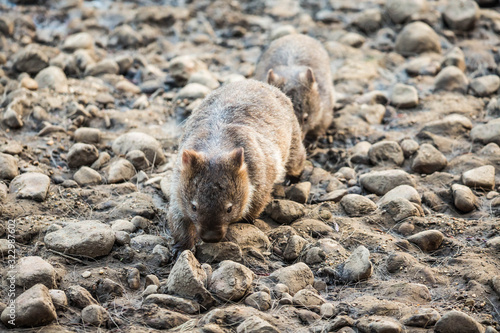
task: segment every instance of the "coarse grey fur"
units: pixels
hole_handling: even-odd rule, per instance
[[[172,180],[170,204],[168,215],[169,225],[174,238],[176,250],[192,249],[198,237],[207,242],[218,242],[224,237],[229,224],[243,220],[253,220],[259,216],[271,199],[273,185],[284,180],[286,174],[296,177],[302,172],[305,159],[305,149],[302,143],[302,134],[290,100],[280,90],[267,84],[253,80],[245,80],[225,85],[209,94],[186,121]]]

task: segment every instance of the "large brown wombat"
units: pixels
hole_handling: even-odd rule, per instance
[[[255,70],[255,78],[273,85],[283,91],[292,101],[296,115],[301,126],[304,135],[315,137],[323,135],[332,122],[333,118],[334,96],[334,90],[331,73],[329,56],[319,41],[308,36],[300,34],[292,34],[280,38],[272,42],[268,48],[261,56]]]
[[[283,181],[286,175],[297,177],[302,172],[305,159],[305,154],[300,127],[293,110],[290,100],[280,91],[274,87],[254,80],[246,80],[228,84],[209,94],[202,103],[187,120],[181,142],[172,181],[170,204],[168,215],[169,224],[174,238],[176,251],[193,248],[198,235],[204,242],[219,242],[225,235],[229,224],[242,220],[251,221],[259,216],[270,200],[274,183]]]

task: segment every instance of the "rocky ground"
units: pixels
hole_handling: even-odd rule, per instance
[[[468,1],[385,0],[153,1],[16,0],[0,2],[0,116],[0,242],[2,287],[0,292],[1,332],[11,326],[9,314],[15,305],[16,327],[23,332],[153,332],[164,329],[181,332],[468,332],[493,333],[500,329],[500,116],[500,3],[494,0]],[[227,82],[251,77],[258,57],[271,40],[297,31],[320,39],[330,54],[337,99],[334,124],[326,137],[308,145],[308,163],[299,182],[275,186],[274,200],[255,224],[233,224],[225,243],[197,245],[196,253],[184,252],[174,264],[170,250],[171,240],[165,219],[168,203],[168,184],[182,122],[210,91]],[[15,237],[15,261],[7,255]]]

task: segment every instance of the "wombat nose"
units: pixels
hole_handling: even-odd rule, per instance
[[[204,242],[209,243],[215,243],[221,241],[224,235],[222,232],[223,231],[214,230],[210,230],[208,231],[202,231],[200,237]]]

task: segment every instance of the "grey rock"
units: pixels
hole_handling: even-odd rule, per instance
[[[382,14],[378,8],[371,8],[369,9],[363,10],[360,14],[355,17],[353,23],[356,26],[362,31],[366,33],[376,32],[380,27],[382,23]]]
[[[302,263],[298,263],[293,265],[281,268],[273,272],[270,276],[276,278],[278,282],[284,284],[289,288],[289,292],[293,295],[300,290],[314,283],[314,278],[313,274],[311,270],[306,264]]]
[[[56,287],[56,271],[52,265],[38,256],[29,256],[20,258],[16,266],[16,277],[15,281],[16,285],[25,289],[28,289],[37,284],[42,284],[51,289]]]
[[[372,145],[368,151],[368,155],[371,162],[375,165],[383,165],[390,164],[401,165],[404,161],[404,155],[402,150],[398,143],[394,141],[381,141]]]
[[[312,306],[320,306],[325,303],[325,301],[322,297],[312,290],[308,289],[303,289],[299,291],[293,296],[293,303],[294,305],[308,308]]]
[[[46,198],[49,190],[50,182],[50,178],[42,173],[34,172],[29,172],[20,175],[14,178],[11,182],[9,188],[9,193],[16,193],[16,198],[21,199],[28,199],[38,201],[44,201]]]
[[[176,81],[178,85],[185,85],[193,73],[197,72],[201,70],[206,70],[207,66],[201,61],[197,59],[193,56],[188,55],[184,55],[171,59],[169,66],[169,70],[172,76]]]
[[[406,25],[397,37],[395,45],[395,51],[405,56],[409,56],[426,52],[433,52],[440,53],[441,49],[439,37],[431,27],[425,23],[418,21]]]
[[[336,273],[339,279],[345,282],[352,283],[368,279],[372,275],[373,269],[372,263],[369,261],[370,254],[369,250],[365,246],[360,246],[356,248],[345,262],[336,267]]]
[[[0,182],[0,203],[4,201],[6,199],[8,191],[8,189],[6,185],[4,183]]]
[[[107,321],[109,320],[109,314],[106,309],[99,305],[94,304],[86,307],[82,310],[81,317],[84,324],[89,324],[95,326],[105,326]]]
[[[46,234],[44,241],[48,248],[71,255],[79,255],[94,258],[109,254],[115,241],[115,235],[111,228],[107,225],[95,220],[87,220],[78,222],[70,223],[60,230]]]
[[[237,326],[236,331],[238,333],[276,333],[281,332],[277,328],[268,322],[262,319],[257,316],[253,316],[246,319],[241,323]]]
[[[119,72],[119,67],[117,63],[113,60],[111,59],[105,59],[97,63],[87,66],[84,75],[87,76],[98,76],[106,74],[118,74]]]
[[[136,173],[134,166],[127,159],[119,158],[111,163],[106,170],[108,183],[115,184],[113,183],[118,183],[130,180]]]
[[[478,199],[472,192],[469,187],[463,185],[457,184],[452,184],[452,191],[455,207],[464,213],[468,213],[474,210],[478,205]]]
[[[493,190],[495,186],[495,167],[491,165],[487,165],[476,168],[467,171],[462,174],[462,182],[469,187],[475,189],[479,189],[488,191],[489,190]]]
[[[300,182],[300,183],[290,186],[285,192],[286,198],[293,201],[303,204],[307,202],[311,189],[312,186],[310,182]]]
[[[38,73],[49,65],[49,60],[47,55],[35,44],[31,44],[26,47],[14,55],[13,66],[18,72],[25,72],[33,75]]]
[[[370,143],[366,141],[363,141],[358,143],[351,149],[350,154],[350,160],[352,163],[359,164],[369,164],[370,160],[368,156],[368,153],[371,147],[371,143]]]
[[[102,182],[102,178],[100,174],[98,172],[91,168],[84,166],[82,166],[74,175],[73,177],[76,182],[81,186],[85,186],[94,185],[100,184]]]
[[[419,101],[417,89],[413,86],[397,83],[393,88],[391,96],[391,104],[396,107],[403,108],[411,108],[417,106]]]
[[[51,298],[54,306],[55,306],[55,308],[59,310],[60,309],[62,310],[68,307],[68,300],[66,295],[63,290],[54,289],[50,289],[49,292]]]
[[[401,185],[391,190],[384,195],[377,203],[380,206],[390,201],[397,199],[402,198],[419,205],[421,204],[421,199],[419,194],[415,188],[411,186],[407,185]]]
[[[93,163],[92,162],[91,168],[95,170],[99,170],[110,161],[111,157],[107,152],[101,152],[99,155],[98,159]]]
[[[308,218],[306,219],[302,219],[296,222],[291,225],[302,237],[311,237],[318,238],[331,236],[334,232],[333,228],[328,225],[322,221],[317,219]]]
[[[292,222],[305,215],[305,210],[304,206],[300,204],[293,201],[287,200],[283,200],[275,199],[267,206],[266,210],[270,215],[272,219],[281,224],[289,224]]]
[[[131,239],[131,243],[130,244],[132,248],[138,250],[138,251],[147,252],[151,251],[158,245],[166,246],[167,242],[165,238],[160,236],[146,234],[142,234],[135,237]]]
[[[325,252],[320,248],[318,247],[310,247],[306,252],[304,256],[304,262],[309,265],[313,265],[321,263],[324,263],[326,256]]]
[[[412,314],[408,315],[401,319],[404,325],[416,327],[421,327],[425,328],[434,326],[441,317],[439,313],[435,310],[431,308],[420,308],[417,313]]]
[[[126,48],[134,48],[138,46],[142,45],[143,41],[141,34],[133,29],[130,25],[125,24],[117,27],[113,30],[109,37],[108,44],[111,46],[120,46]]]
[[[21,294],[15,299],[14,303],[16,316],[15,317],[15,327],[25,327],[29,328],[43,326],[48,324],[55,320],[57,316],[48,288],[42,284],[37,284],[32,287]],[[6,326],[14,326],[9,324],[10,317],[9,306],[2,311],[1,320]]]
[[[452,114],[442,119],[429,122],[421,129],[420,133],[428,132],[440,135],[444,135],[448,136],[455,137],[462,135],[469,132],[472,127],[472,123],[467,117],[457,114]]]
[[[369,173],[365,174],[360,177],[360,182],[363,187],[370,192],[374,193],[378,195],[383,195],[394,188],[403,185],[408,185],[414,187],[416,186],[412,178],[405,171],[396,169],[396,170],[373,171]]]
[[[500,251],[500,236],[499,236],[491,238],[487,241],[486,246],[491,248],[496,251]],[[494,284],[493,286],[495,287],[496,285]]]
[[[296,260],[299,256],[302,250],[307,243],[307,241],[303,238],[297,235],[292,235],[288,240],[288,241],[283,252],[283,256],[285,260],[290,261]]]
[[[474,93],[476,95],[480,97],[488,96],[493,94],[497,92],[500,87],[500,77],[496,75],[487,75],[477,78],[473,79],[470,83],[470,87]]]
[[[185,100],[183,99],[192,100],[201,99],[203,98],[211,92],[210,88],[209,88],[204,85],[197,83],[189,83],[180,90],[177,94],[175,98],[177,100]]]
[[[471,139],[474,141],[486,144],[493,142],[500,146],[500,119],[494,119],[483,125],[477,125],[473,127],[470,133]]]
[[[166,159],[161,146],[159,142],[154,138],[144,133],[136,132],[129,132],[118,137],[113,143],[112,148],[114,153],[118,155],[125,155],[129,152],[133,150],[140,150],[144,153],[151,164],[156,165],[160,165],[166,162]]]
[[[266,311],[270,309],[271,307],[271,297],[269,293],[264,291],[259,291],[253,293],[247,297],[245,299],[244,303],[247,305],[257,309],[261,311]]]
[[[418,206],[406,199],[402,198],[396,198],[391,200],[387,201],[380,205],[381,209],[385,210],[394,220],[395,222],[399,222],[409,217],[414,216],[420,216],[421,214]]]
[[[77,142],[85,143],[90,144],[96,144],[100,142],[101,141],[101,137],[102,135],[100,130],[96,128],[82,127],[76,130],[74,134],[74,140]]]
[[[500,297],[500,276],[496,276],[491,279],[491,284],[493,288],[493,289]]]
[[[372,316],[370,317],[363,317],[357,321],[356,326],[360,332],[365,333],[399,333],[403,331],[402,325],[397,321],[389,317]]]
[[[187,84],[194,83],[198,83],[203,85],[207,87],[212,90],[217,88],[221,85],[220,84],[213,74],[207,70],[202,70],[195,72],[190,76],[188,81]]]
[[[75,143],[70,149],[68,153],[67,158],[68,164],[70,168],[78,168],[82,166],[87,166],[91,165],[99,158],[99,153],[96,147],[92,145],[83,143]]]
[[[386,3],[386,12],[394,23],[399,24],[404,22],[409,19],[412,15],[425,12],[428,8],[427,0],[388,0]]]
[[[238,301],[243,297],[252,284],[254,276],[253,272],[247,267],[232,261],[227,260],[220,263],[218,268],[213,272],[208,289],[218,297],[227,301]]]
[[[193,299],[196,298],[199,304],[205,308],[209,308],[215,301],[208,290],[204,287],[207,283],[207,275],[199,263],[190,251],[187,250],[182,252],[171,271],[166,283],[166,290],[171,294],[178,295],[182,297]]]
[[[19,175],[18,165],[17,160],[15,157],[8,154],[0,153],[0,179],[5,179],[10,180],[14,178]]]
[[[2,121],[10,128],[16,129],[20,128],[24,126],[24,123],[22,119],[22,116],[16,112],[13,108],[9,107],[8,107],[6,111],[4,112]]]
[[[437,322],[434,328],[434,332],[439,333],[457,333],[457,327],[460,327],[460,332],[475,333],[484,333],[484,329],[479,323],[469,316],[462,312],[453,310],[444,314]]]
[[[475,26],[476,22],[479,18],[480,14],[479,6],[477,4],[474,0],[458,0],[456,1],[448,2],[447,6],[444,9],[443,14],[443,18],[446,23],[451,29],[456,30],[465,31],[472,30]]]
[[[465,72],[466,69],[465,56],[463,52],[460,48],[456,46],[449,50],[446,54],[442,62],[442,67],[450,66],[454,66],[457,67],[464,72]]]
[[[191,300],[178,297],[170,295],[160,294],[151,294],[144,299],[144,304],[156,304],[161,307],[165,307],[177,311],[190,314],[198,314],[200,311],[200,305],[196,302]]]
[[[104,278],[97,281],[97,288],[95,289],[95,293],[99,301],[104,302],[120,297],[124,296],[125,289],[123,285],[109,278]],[[127,272],[128,270],[124,271]]]
[[[418,233],[407,238],[408,241],[416,245],[421,250],[425,252],[431,252],[436,250],[440,247],[443,240],[444,236],[440,231],[436,230],[427,230]]]
[[[139,171],[149,169],[150,165],[149,161],[143,151],[139,150],[131,150],[125,156],[128,161],[133,165],[135,169]]]
[[[69,36],[66,38],[62,47],[63,49],[64,50],[68,52],[72,52],[78,49],[92,49],[94,45],[94,40],[91,34],[87,32],[81,32]]]
[[[243,261],[241,248],[236,244],[232,242],[220,242],[218,243],[202,243],[196,247],[196,257],[200,262],[207,263],[215,263],[220,262],[225,260],[229,260],[240,263]]]
[[[467,91],[469,82],[467,78],[463,72],[457,67],[453,66],[447,66],[439,72],[435,79],[434,90],[437,91],[443,90],[444,91],[450,91],[459,92],[465,94]]]
[[[371,200],[363,196],[355,194],[349,194],[340,199],[340,203],[348,215],[352,217],[365,215],[369,214],[373,212],[377,209],[377,205]]]
[[[130,289],[137,290],[140,288],[140,272],[137,268],[133,267],[127,270],[127,283]]]
[[[415,172],[425,174],[430,174],[436,171],[439,171],[443,169],[447,166],[447,160],[445,156],[438,150],[433,146],[429,144],[423,143],[420,147],[412,163],[412,170]]]
[[[38,84],[40,90],[41,89],[46,88],[54,90],[59,93],[64,93],[68,92],[68,84],[66,76],[60,67],[50,66],[40,71],[36,76],[35,79]]]
[[[232,223],[228,228],[226,235],[226,239],[231,242],[238,244],[240,248],[252,247],[264,252],[270,248],[271,244],[268,237],[261,230],[255,226],[247,223]]]
[[[121,245],[130,244],[131,239],[129,233],[124,231],[115,231],[115,242],[117,245]]]
[[[68,287],[66,291],[68,298],[70,304],[78,308],[82,309],[90,305],[95,304],[99,304],[91,295],[88,290],[78,285],[74,285]]]
[[[126,220],[120,219],[118,220],[116,220],[111,223],[111,227],[113,231],[124,231],[130,233],[132,233],[136,231],[136,226],[132,223]]]

